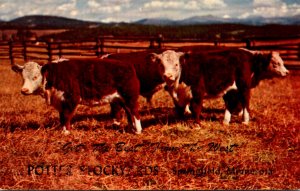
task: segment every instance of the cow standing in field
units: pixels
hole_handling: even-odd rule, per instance
[[[106,58],[111,59],[128,62],[134,65],[137,76],[140,82],[140,95],[141,95],[146,98],[148,103],[151,105],[151,100],[153,96],[153,94],[162,89],[164,85],[164,81],[161,75],[161,70],[162,66],[154,60],[152,58],[152,53],[149,51],[143,51],[143,52],[121,53],[108,55]],[[162,53],[162,50],[158,51]]]
[[[88,104],[98,102],[98,103],[115,102],[122,106],[126,110],[128,121],[135,129],[137,134],[141,133],[142,129],[138,110],[139,82],[134,68],[130,63],[126,63],[114,60],[84,59],[73,59],[71,60],[62,60],[57,63],[48,63],[42,67],[33,62],[25,64],[23,67],[15,65],[13,69],[22,72],[23,78],[25,79],[24,84],[21,90],[22,94],[31,94],[41,89],[45,96],[47,103],[53,106],[59,111],[61,124],[63,128],[64,133],[68,134],[70,129],[70,122],[78,104]],[[30,72],[25,70],[29,68],[31,68]]]
[[[168,86],[175,87],[173,95],[177,96],[176,90],[180,81],[190,86],[192,94],[190,104],[190,110],[198,122],[201,113],[203,98],[218,97],[222,96],[231,90],[238,90],[235,92],[231,92],[240,100],[236,100],[242,105],[243,119],[243,124],[249,124],[249,111],[250,89],[258,85],[259,81],[263,79],[275,76],[286,76],[288,72],[284,65],[282,60],[277,52],[272,52],[268,54],[264,54],[260,52],[255,52],[244,49],[230,49],[228,50],[185,54],[179,58],[180,64],[170,62],[166,62],[159,56],[156,57],[160,59],[165,68],[165,78]],[[224,119],[224,124],[229,124],[231,116],[230,112],[226,107]],[[175,97],[174,100],[179,102],[178,97]],[[182,114],[183,109],[177,111]],[[225,101],[230,99],[225,97]],[[181,109],[178,105],[176,109]],[[229,103],[237,103],[231,101]]]

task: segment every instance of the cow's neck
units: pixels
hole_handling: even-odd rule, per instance
[[[269,63],[270,65],[271,58],[271,54],[267,54],[257,53],[259,54],[254,54],[253,57],[252,61],[252,65],[251,72],[252,70],[251,79],[251,86],[252,88],[257,86],[259,84],[260,80],[267,78],[267,70]]]

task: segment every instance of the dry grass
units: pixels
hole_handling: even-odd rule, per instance
[[[223,105],[221,99],[205,100],[201,125],[195,124],[192,119],[179,120],[174,117],[173,106],[169,95],[162,91],[154,95],[153,108],[147,109],[145,100],[140,98],[143,133],[139,135],[124,133],[110,125],[109,110],[108,106],[90,108],[80,105],[73,120],[73,130],[71,136],[64,136],[57,127],[59,123],[58,114],[53,108],[47,107],[42,98],[38,96],[24,96],[20,94],[21,82],[21,77],[11,71],[8,61],[0,66],[0,132],[0,189],[136,189],[295,189],[300,187],[299,144],[300,72],[294,72],[288,77],[284,79],[276,79],[263,81],[252,93],[251,108],[251,122],[249,126],[242,125],[239,117],[234,117],[230,126],[224,126],[220,123],[223,117]],[[126,143],[126,151],[117,151],[116,144],[122,142]],[[228,168],[249,169],[239,173],[227,173]],[[220,144],[221,148],[215,147],[217,151],[209,151],[210,143]],[[235,144],[239,145],[232,148],[232,152],[227,152],[225,147]],[[115,169],[115,175],[111,175],[113,165]],[[123,174],[119,167],[125,168]],[[29,172],[31,166],[36,168]],[[124,118],[124,128],[127,123]],[[100,165],[103,171],[100,174]],[[136,151],[131,150],[136,146]]]

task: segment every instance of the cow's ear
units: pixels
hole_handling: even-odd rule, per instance
[[[13,64],[11,68],[12,70],[18,73],[21,73],[23,70],[24,68],[25,67],[17,64]]]
[[[187,52],[181,55],[179,61],[180,59],[180,64],[183,65],[185,65],[190,56],[190,52]]]
[[[158,61],[159,57],[159,55],[155,53],[149,53],[146,58],[147,59],[147,63],[154,63]]]
[[[49,70],[51,66],[51,64],[46,64],[42,66],[41,71],[42,76],[43,76],[47,77],[48,75]]]
[[[176,53],[179,58],[186,53],[182,52],[176,52]]]

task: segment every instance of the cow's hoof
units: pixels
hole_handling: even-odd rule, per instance
[[[63,129],[62,134],[66,135],[64,136],[70,135],[70,131],[68,130],[64,130]]]
[[[228,126],[229,126],[229,122],[227,121],[223,121],[222,124]]]
[[[136,131],[135,134],[141,134],[143,132],[139,131]]]
[[[243,115],[243,110],[241,110],[238,114],[239,117],[242,117]]]
[[[191,127],[192,129],[199,130],[201,129],[201,127],[200,123],[196,123],[195,122],[194,127]]]
[[[122,123],[116,120],[113,120],[113,124],[112,125],[116,126],[120,126],[121,124]]]
[[[248,126],[249,124],[249,122],[247,122],[243,121],[242,124]]]

